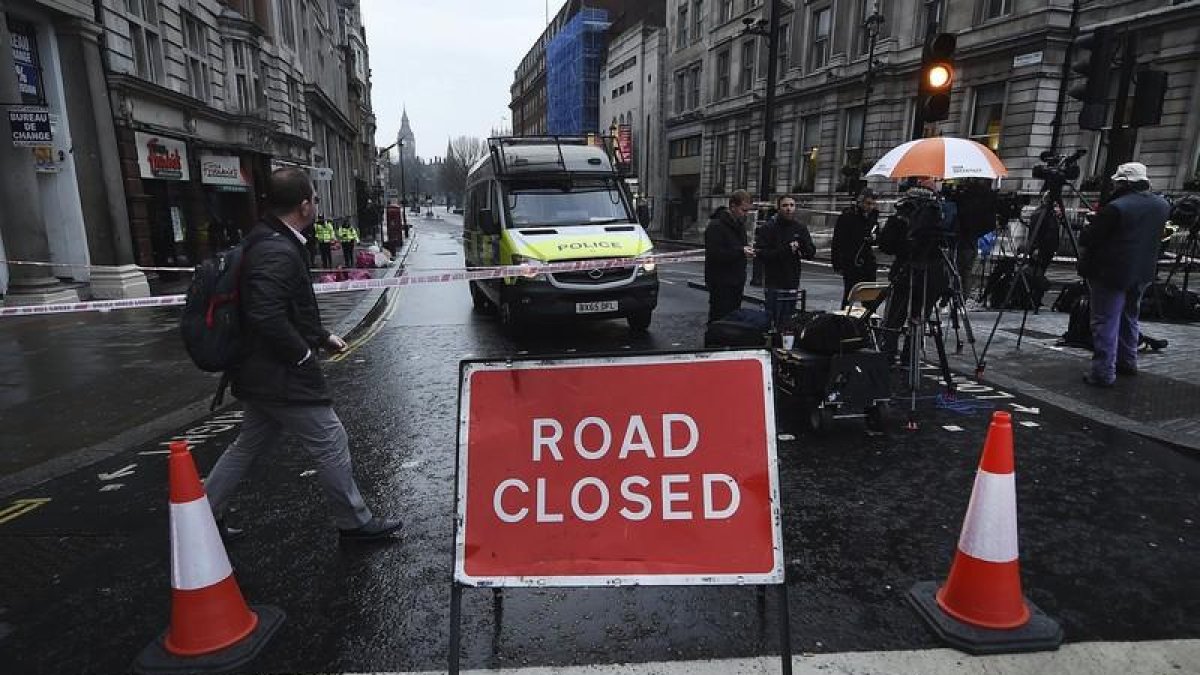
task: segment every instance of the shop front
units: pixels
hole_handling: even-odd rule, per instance
[[[134,218],[135,237],[139,242],[140,264],[156,266],[190,266],[197,258],[197,239],[195,229],[189,214],[195,196],[187,142],[155,133],[135,132],[134,137],[142,192],[143,218]],[[151,255],[149,260],[144,259],[147,252]]]
[[[253,194],[253,172],[249,161],[238,155],[215,152],[200,152],[198,162],[204,197],[205,219],[197,233],[198,248],[210,251],[217,251],[236,244],[253,226],[256,220],[256,206]]]

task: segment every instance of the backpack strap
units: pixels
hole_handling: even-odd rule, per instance
[[[211,402],[209,409],[211,413],[224,403],[224,395],[230,381],[229,371],[223,371],[218,384],[217,389]]]

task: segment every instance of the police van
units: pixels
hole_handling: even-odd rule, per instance
[[[653,243],[636,218],[627,189],[606,150],[581,137],[510,137],[489,139],[489,154],[473,165],[467,180],[463,244],[467,267],[526,265],[534,267],[528,275],[468,282],[476,310],[495,309],[506,330],[534,320],[625,318],[633,332],[646,331],[657,303],[659,285],[654,262],[600,269],[536,273],[536,267],[548,263],[649,256]]]

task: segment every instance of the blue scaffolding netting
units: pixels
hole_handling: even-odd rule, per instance
[[[599,92],[599,77],[607,30],[610,25],[607,10],[583,7],[546,46],[546,60],[547,128],[550,134],[571,135],[598,132]]]

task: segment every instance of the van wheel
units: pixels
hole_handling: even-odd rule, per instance
[[[477,286],[476,282],[468,282],[474,310],[481,313],[489,311],[492,309],[491,303],[484,292]]]
[[[627,320],[630,330],[635,333],[646,333],[652,321],[652,312],[647,310],[628,316]]]

